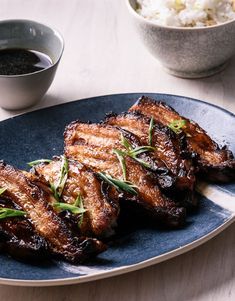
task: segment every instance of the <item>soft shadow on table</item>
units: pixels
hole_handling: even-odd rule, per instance
[[[235,269],[234,254],[235,241],[234,237],[235,223],[226,230],[217,237],[198,248],[177,258],[171,260],[149,269],[148,280],[145,278],[146,283],[150,282],[154,277],[156,270],[158,278],[155,283],[156,286],[155,293],[160,292],[162,296],[166,296],[161,300],[168,301],[173,301],[177,300],[186,301],[197,299],[198,300],[208,300],[207,297],[212,291],[216,295],[224,285],[235,281],[234,273]],[[215,300],[220,300],[219,298]]]
[[[101,301],[105,300],[120,301],[150,301],[154,300],[165,301],[187,301],[194,300],[194,296],[198,300],[206,301],[208,296],[212,291],[216,295],[226,283],[232,283],[235,279],[234,273],[235,267],[234,255],[235,243],[234,230],[235,232],[235,223],[215,238],[194,250],[170,260],[148,268],[138,271],[120,276],[78,285],[60,287],[40,288],[27,288],[0,286],[0,300],[16,301],[26,301],[30,300],[39,301],[43,300],[68,301],[76,300]],[[13,298],[11,293],[13,289],[15,293]],[[220,300],[219,297],[213,300]]]
[[[201,95],[204,95],[202,100],[208,101],[217,105],[226,107],[229,110],[235,111],[234,110],[233,106],[235,98],[235,87],[234,83],[235,75],[235,57],[234,55],[224,70],[212,76],[206,78],[194,79],[179,79],[178,84],[183,86],[181,87],[187,86],[187,91],[192,91],[192,94],[186,95],[195,98],[201,99]]]
[[[63,100],[61,99],[56,95],[48,93],[48,94],[45,95],[38,104],[37,103],[34,107],[30,108],[30,112],[32,110],[36,110],[43,107],[44,109],[44,107],[48,107],[63,103]]]
[[[43,107],[48,107],[59,104],[63,102],[60,98],[55,95],[51,94],[46,94],[37,104],[31,107],[25,109],[19,110],[12,110],[14,111],[9,110],[5,110],[0,108],[0,119],[2,115],[4,115],[4,119],[7,118],[12,117],[16,115],[20,115],[28,112],[37,110]]]
[[[198,84],[198,82],[207,83],[213,82],[217,80],[221,80],[221,78],[228,78],[233,81],[234,81],[235,73],[235,54],[230,60],[225,68],[225,69],[220,72],[215,74],[215,75],[203,78],[195,79],[188,79],[188,81],[195,82],[195,84]],[[235,85],[234,87],[234,91],[235,91]],[[234,92],[233,91],[229,91],[232,92]]]

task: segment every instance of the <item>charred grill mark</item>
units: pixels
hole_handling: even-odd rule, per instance
[[[147,97],[143,97],[127,112],[119,115],[109,114],[104,122],[99,124],[85,123],[75,121],[67,126],[64,134],[65,144],[65,153],[68,159],[68,171],[61,195],[55,199],[49,184],[59,181],[62,162],[62,157],[54,157],[52,161],[47,163],[42,163],[34,167],[34,172],[20,171],[0,161],[0,187],[8,188],[0,197],[0,207],[26,211],[24,216],[8,217],[0,220],[0,250],[6,252],[17,259],[24,260],[37,259],[53,256],[75,263],[79,263],[105,250],[106,246],[99,240],[87,236],[106,238],[111,233],[119,215],[119,201],[126,206],[128,214],[140,209],[141,216],[148,215],[151,221],[173,228],[179,228],[185,224],[186,210],[181,205],[185,205],[185,197],[190,203],[197,204],[194,198],[195,182],[195,172],[203,174],[209,180],[225,182],[235,178],[235,161],[233,155],[226,147],[220,148],[198,124],[180,115],[173,109],[164,103],[155,101]],[[54,202],[59,202],[74,205],[78,196],[82,196],[83,205],[86,210],[80,225],[80,214],[73,213],[71,209],[59,211],[55,206]],[[105,174],[122,181],[127,180],[121,184],[133,184],[134,191],[125,192],[121,189],[116,189],[105,181]],[[155,118],[151,133],[151,145],[156,149],[139,154],[135,158],[130,151],[136,148],[149,145],[149,127],[151,118]],[[177,134],[168,127],[174,120],[184,120],[183,126]],[[125,168],[123,168],[123,162],[119,154],[123,156]],[[175,197],[172,202],[171,195]],[[121,151],[115,153],[115,149]]]
[[[199,169],[199,173],[207,177],[208,180],[218,182],[227,182],[235,179],[235,161],[232,152],[225,148],[220,148],[218,144],[210,138],[208,134],[196,123],[180,115],[172,108],[162,102],[158,102],[147,97],[142,96],[136,104],[131,107],[129,111],[137,111],[149,117],[152,116],[159,122],[166,126],[175,120],[185,120],[186,123],[182,130],[186,136],[185,138],[187,143],[188,151],[192,154]]]
[[[105,167],[107,162],[112,162],[117,159],[113,153],[113,149],[119,149],[125,151],[125,147],[121,143],[121,135],[122,135],[129,140],[133,148],[141,146],[141,141],[134,135],[128,131],[124,129],[116,127],[108,127],[107,131],[104,126],[100,125],[100,127],[95,134],[95,130],[94,125],[88,125],[92,127],[85,133],[81,131],[77,136],[74,122],[71,126],[70,124],[65,132],[65,140],[71,151],[75,148],[75,152],[84,145],[84,147],[89,146],[86,151],[87,158],[91,157],[90,160],[94,157],[100,159],[100,163]],[[153,158],[151,153],[144,153],[140,155],[139,154],[139,158],[146,162],[151,168],[153,170],[159,175],[158,179],[159,183],[163,189],[168,189],[174,184],[175,180],[169,173],[164,163],[159,160],[156,162],[155,158]],[[93,150],[93,146],[96,147],[98,146],[100,150],[97,155]],[[85,143],[79,143],[80,139],[84,139],[84,137],[88,137]],[[88,159],[85,157],[83,163],[87,164]],[[105,134],[106,130],[109,134]],[[114,135],[112,138],[112,130]],[[99,170],[101,170],[101,165]],[[91,129],[94,128],[94,131]],[[95,169],[95,166],[92,168]]]
[[[67,203],[74,204],[78,196],[81,195],[83,200],[84,209],[88,210],[84,213],[82,222],[80,228],[80,232],[84,235],[106,236],[113,233],[113,227],[116,223],[116,219],[119,212],[119,206],[117,200],[113,197],[112,201],[108,192],[104,194],[101,187],[101,182],[94,172],[90,170],[79,162],[72,160],[68,160],[69,166],[69,171],[67,180],[61,196],[61,201]],[[58,180],[61,164],[61,159],[59,158],[54,158],[52,162],[48,164],[41,164],[35,167],[36,174],[42,177],[47,184],[54,183]],[[77,215],[73,217],[77,224],[81,216]],[[78,227],[76,227],[78,232]]]
[[[122,179],[122,170],[117,158],[113,153],[113,149],[116,148],[125,151],[125,149],[121,142],[120,136],[122,133],[135,148],[139,139],[129,132],[108,125],[96,124],[87,124],[78,122],[68,126],[65,132],[65,153],[67,157],[71,157],[88,166],[95,171],[103,171],[115,178]],[[176,205],[162,194],[158,187],[158,183],[156,177],[152,172],[147,170],[132,158],[126,156],[125,161],[127,172],[127,180],[131,182],[138,187],[139,194],[138,199],[132,196],[133,201],[141,202],[145,208],[149,209],[151,206],[151,212],[157,217],[159,216],[159,212],[165,212],[164,214],[165,218],[163,222],[171,226],[178,226],[183,224],[185,216],[185,212],[183,208],[176,210]],[[174,209],[176,213],[175,221],[171,223],[171,216]],[[86,144],[78,144],[79,138],[86,139]],[[131,196],[125,195],[126,199]]]
[[[156,122],[152,130],[152,144],[155,148],[155,151],[151,154],[158,168],[156,170],[161,175],[163,170],[163,176],[170,176],[175,179],[175,185],[177,189],[184,190],[184,189],[193,191],[195,180],[194,172],[191,160],[184,158],[186,152],[183,140],[183,137],[178,138],[169,128]],[[114,126],[118,126],[135,134],[140,140],[142,145],[148,145],[150,118],[136,112],[127,112],[122,114],[107,116],[106,123]],[[159,182],[162,188],[165,187],[162,185],[161,178]]]
[[[5,195],[25,211],[28,219],[33,226],[36,232],[45,239],[51,252],[56,255],[71,262],[81,262],[91,255],[96,254],[103,250],[104,250],[104,245],[100,242],[94,239],[86,238],[77,238],[72,232],[66,224],[53,209],[49,204],[49,199],[53,197],[46,191],[45,191],[35,183],[32,179],[28,179],[26,175],[20,171],[12,167],[1,162],[0,165],[0,187],[4,187],[8,190],[3,194]],[[89,250],[85,249],[83,241],[88,241],[92,248],[89,245]]]
[[[14,217],[2,219],[0,221],[0,249],[4,252],[6,252],[13,257],[20,260],[37,261],[49,257],[48,247],[46,242],[43,237],[42,237],[35,232],[32,225],[26,218],[22,216],[23,217]],[[0,208],[9,208],[17,210],[21,210],[23,209],[9,199],[0,197]]]

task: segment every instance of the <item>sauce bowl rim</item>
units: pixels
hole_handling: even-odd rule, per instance
[[[61,33],[55,28],[44,23],[43,23],[28,19],[6,19],[0,21],[0,26],[1,28],[1,24],[5,24],[10,23],[8,24],[15,23],[23,23],[27,24],[32,23],[36,25],[43,26],[46,28],[51,30],[58,39],[59,40],[61,45],[60,50],[58,57],[55,61],[51,60],[52,62],[52,64],[46,68],[45,68],[41,70],[29,73],[14,75],[1,75],[0,73],[0,78],[16,78],[32,76],[39,74],[53,68],[57,66],[62,56],[64,50],[65,44],[64,39]],[[4,50],[7,49],[9,48],[4,48]],[[21,49],[25,49],[27,48],[23,48]],[[35,50],[37,49],[33,49],[31,50]]]

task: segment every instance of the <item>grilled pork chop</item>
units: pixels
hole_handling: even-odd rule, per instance
[[[179,190],[186,190],[193,191],[194,189],[195,179],[194,172],[191,160],[190,160],[184,156],[185,148],[183,144],[183,138],[179,139],[169,128],[157,123],[150,128],[151,119],[137,112],[129,112],[118,115],[112,114],[107,116],[106,123],[111,125],[120,127],[136,135],[140,140],[142,145],[149,145],[151,138],[151,146],[156,147],[152,155],[161,169],[165,170],[165,174],[170,174],[172,178],[175,178],[175,188]],[[159,181],[160,185],[161,181]]]
[[[113,153],[115,149],[125,152],[126,150],[121,141],[122,137],[128,140],[128,143],[135,147],[139,144],[137,144],[138,139],[132,134],[126,131],[108,125],[94,124],[89,124],[77,122],[72,122],[66,129],[64,136],[65,138],[65,153],[67,157],[71,157],[88,166],[97,172],[104,172],[110,176],[117,179],[122,180],[124,177],[123,169],[117,156]],[[137,186],[137,196],[126,193],[125,194],[124,198],[137,202],[154,215],[156,219],[165,225],[179,227],[185,222],[185,209],[176,207],[176,204],[163,195],[159,188],[155,175],[130,156],[125,156],[124,160],[126,169],[126,180]],[[148,159],[146,154],[146,160]]]
[[[144,96],[139,99],[137,103],[130,108],[130,112],[137,111],[149,117],[153,117],[157,121],[162,123],[163,125],[168,126],[173,122],[177,120],[183,120],[185,123],[182,129],[186,137],[188,149],[195,158],[201,174],[203,174],[208,180],[218,182],[227,182],[235,179],[235,161],[232,152],[224,148],[220,148],[216,142],[212,140],[209,136],[199,125],[188,119],[180,115],[172,108],[162,102],[157,102],[147,97]]]
[[[16,216],[0,219],[0,250],[7,253],[13,257],[19,260],[38,261],[49,256],[48,247],[46,242],[44,238],[43,238],[35,232],[33,227],[31,223],[23,216]],[[5,197],[1,196],[0,199],[0,208],[8,208],[16,210],[22,210],[22,208],[17,205],[9,199]]]
[[[38,186],[31,175],[27,178],[27,173],[24,173],[2,162],[0,164],[0,186],[7,189],[3,195],[10,199],[26,212],[26,216],[31,223],[37,233],[45,239],[51,252],[59,257],[71,262],[81,262],[83,261],[92,255],[96,254],[104,250],[105,246],[99,241],[95,239],[82,237],[77,237],[50,204],[52,202],[56,201],[50,191]]]
[[[72,205],[75,203],[78,196],[82,198],[83,206],[87,211],[83,214],[83,218],[80,221],[80,232],[84,235],[93,235],[98,237],[103,236],[109,236],[114,233],[113,228],[116,224],[116,220],[119,212],[119,205],[117,199],[110,195],[110,191],[103,186],[101,181],[94,172],[78,162],[73,160],[68,160],[68,175],[61,197],[61,201]],[[40,164],[34,167],[36,174],[44,180],[47,184],[51,183],[55,183],[59,181],[59,179],[62,161],[61,157],[55,157],[51,163],[47,164]],[[77,222],[79,222],[79,215],[77,215]]]

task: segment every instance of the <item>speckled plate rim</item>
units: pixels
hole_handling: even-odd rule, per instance
[[[185,253],[201,245],[216,236],[232,224],[235,220],[235,212],[234,208],[226,208],[228,209],[232,209],[230,217],[221,225],[212,231],[201,238],[197,239],[190,243],[178,248],[147,260],[142,261],[138,263],[115,268],[111,270],[98,272],[90,275],[79,276],[64,278],[52,280],[22,280],[14,279],[0,278],[0,285],[6,285],[28,287],[38,287],[59,286],[83,283],[107,278],[120,275],[148,267],[175,257]],[[235,118],[234,114],[220,107],[213,104],[208,103],[204,101],[184,96],[171,94],[160,93],[138,92],[132,93],[122,93],[103,95],[71,101],[71,102],[93,100],[105,96],[109,97],[117,95],[134,95],[138,94],[149,95],[153,94],[161,96],[182,98],[201,103],[214,107],[226,113]],[[20,116],[43,110],[49,108],[49,107],[46,107],[17,115],[3,120],[4,121],[8,119],[14,119]],[[212,200],[215,204],[219,204],[220,206],[224,207],[222,203]],[[63,103],[50,107],[55,107],[62,105],[67,105]]]

